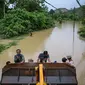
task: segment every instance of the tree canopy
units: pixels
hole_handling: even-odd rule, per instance
[[[17,36],[28,33],[31,31],[33,31],[45,29],[50,28],[54,24],[51,17],[46,13],[40,12],[29,12],[24,9],[25,10],[18,8],[20,9],[15,9],[8,11],[8,12],[5,16],[5,18],[0,21],[0,34],[1,34],[3,38],[7,38],[15,36]]]
[[[19,8],[23,9],[24,7],[27,11],[31,12],[36,11],[40,11],[44,9],[46,7],[44,3],[45,0],[21,0],[23,1],[19,0],[11,0],[8,2],[14,4],[15,2],[16,6],[15,4],[15,8]]]

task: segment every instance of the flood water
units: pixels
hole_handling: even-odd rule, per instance
[[[1,68],[5,65],[6,61],[11,60],[9,61],[13,62],[13,57],[15,54],[16,49],[19,48],[21,49],[23,54],[24,54],[26,62],[31,58],[36,62],[37,58],[39,54],[39,53],[45,50],[47,50],[49,52],[50,58],[52,62],[56,60],[57,62],[61,62],[62,57],[64,57],[68,55],[72,55],[73,60],[74,60],[77,71],[77,76],[79,84],[80,85],[85,85],[85,65],[84,67],[85,63],[85,59],[84,56],[81,56],[85,54],[84,51],[85,53],[85,41],[79,39],[79,35],[77,33],[78,30],[81,26],[82,25],[78,22],[76,22],[74,36],[74,55],[73,52],[73,22],[65,22],[60,25],[61,24],[56,24],[56,27],[51,29],[46,30],[37,32],[34,32],[32,37],[29,37],[29,36],[25,38],[24,39],[19,41],[18,45],[14,46],[0,54],[0,70],[1,72]]]

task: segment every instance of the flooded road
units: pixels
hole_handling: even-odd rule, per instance
[[[56,24],[56,27],[55,28],[42,31],[36,32],[33,33],[33,37],[29,37],[29,36],[25,38],[22,40],[20,40],[17,46],[14,46],[0,54],[0,71],[1,69],[4,65],[5,65],[6,61],[11,60],[9,61],[13,62],[13,57],[15,54],[16,49],[19,48],[22,50],[22,54],[24,54],[26,62],[31,58],[36,62],[37,58],[37,57],[41,51],[47,50],[48,51],[52,62],[56,60],[57,62],[61,62],[62,57],[64,57],[68,55],[73,55],[72,57],[75,63],[75,65],[77,69],[77,75],[79,83],[79,85],[84,85],[85,83],[85,69],[84,64],[85,66],[85,59],[83,55],[82,57],[82,53],[84,56],[85,48],[85,41],[79,39],[79,35],[77,33],[78,29],[82,26],[81,25],[80,23],[76,23],[75,27],[74,38],[75,39],[74,42],[74,56],[73,53],[73,22],[66,22],[62,23],[62,25]]]

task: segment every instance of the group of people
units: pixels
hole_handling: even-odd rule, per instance
[[[48,51],[44,51],[44,52],[39,54],[37,61],[38,62],[42,63],[46,63],[47,61],[50,62],[50,60],[49,56]],[[21,50],[19,49],[16,50],[16,55],[14,57],[14,62],[17,63],[24,63],[25,61],[24,55],[22,53],[21,55]],[[31,59],[27,60],[30,62],[33,62],[33,60]]]
[[[47,63],[47,62],[51,63],[50,58],[48,52],[49,51],[45,51],[41,53],[40,53],[38,57],[37,62],[43,63]],[[21,53],[21,49],[17,49],[16,51],[16,55],[14,57],[14,62],[17,63],[24,63],[25,61],[24,55],[22,54]],[[65,63],[70,64],[68,65],[74,66],[74,63],[71,56],[67,56],[67,58],[65,57],[62,58],[62,62]],[[33,60],[31,59],[29,59],[28,62],[33,62]],[[52,62],[55,63],[57,63],[57,61]],[[10,62],[7,62],[8,65]]]
[[[74,66],[74,63],[71,56],[67,56],[67,58],[65,57],[62,58],[62,62],[65,63],[70,64],[68,65]]]

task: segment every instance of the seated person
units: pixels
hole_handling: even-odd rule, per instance
[[[74,66],[74,63],[71,56],[67,56],[67,62],[69,65]]]
[[[38,60],[38,62],[41,61],[39,62],[44,63],[45,62],[46,63],[48,59],[48,62],[50,62],[48,51],[44,51],[44,52],[39,54],[37,62]]]
[[[42,64],[44,61],[44,57],[43,53],[40,53],[38,57],[38,58],[37,62],[41,62]]]
[[[17,63],[24,63],[25,62],[25,58],[24,57],[21,53],[21,50],[19,49],[16,50],[16,55],[14,57],[14,62]]]
[[[64,56],[62,59],[63,64],[64,62],[65,64],[67,60]]]
[[[57,63],[57,61],[52,62],[55,63]]]
[[[33,59],[28,59],[28,63],[33,63],[34,62]]]
[[[8,65],[12,62],[8,61],[7,60],[6,65]]]

